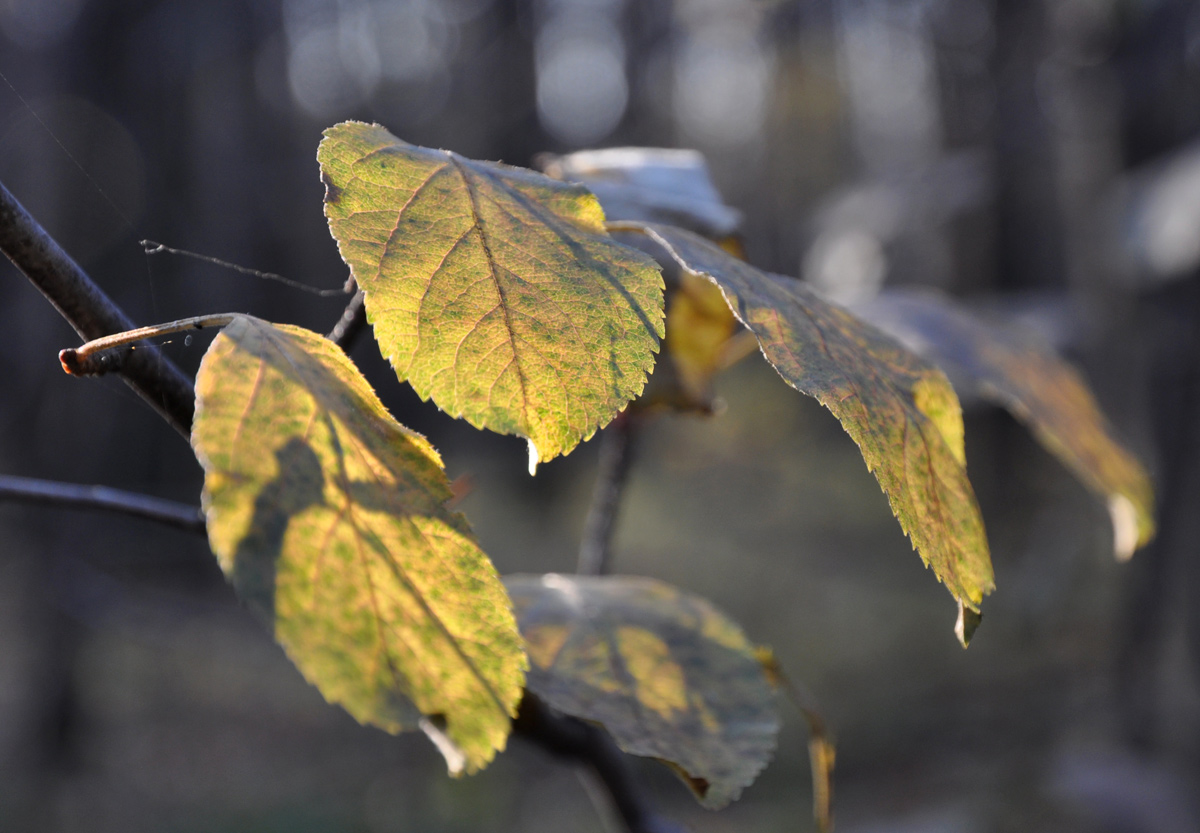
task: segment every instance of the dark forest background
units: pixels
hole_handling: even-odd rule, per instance
[[[661,417],[642,437],[616,543],[616,571],[656,576],[712,598],[815,691],[838,735],[837,812],[841,831],[1190,833],[1200,828],[1200,443],[1200,283],[1200,4],[1182,0],[75,0],[0,1],[0,179],[134,319],[142,323],[231,310],[329,331],[345,299],[320,299],[196,261],[142,252],[144,237],[331,289],[347,277],[324,222],[315,153],[322,129],[346,117],[380,122],[406,141],[529,166],[538,154],[617,144],[700,148],[726,201],[742,211],[749,260],[850,300],[886,286],[927,285],[1039,329],[1084,370],[1121,437],[1149,463],[1159,492],[1161,537],[1126,566],[1113,562],[1107,512],[1007,415],[979,404],[967,410],[968,463],[989,527],[998,588],[969,652],[953,638],[953,603],[911,550],[853,445],[826,411],[783,385],[758,357],[721,377],[719,417]],[[605,831],[587,778],[519,741],[483,774],[454,782],[422,736],[387,737],[326,706],[236,602],[201,538],[99,513],[0,504],[0,829],[15,831]],[[109,485],[195,503],[202,476],[189,447],[117,380],[72,380],[59,371],[55,354],[77,337],[17,271],[0,266],[0,473]],[[572,570],[596,463],[595,441],[528,478],[523,443],[458,425],[398,383],[366,338],[353,353],[399,420],[427,434],[472,491],[461,505],[501,572]],[[791,715],[774,763],[730,810],[706,814],[662,766],[636,763],[663,810],[696,831],[807,830],[810,802],[803,722]],[[191,372],[208,342],[199,336],[164,348]]]

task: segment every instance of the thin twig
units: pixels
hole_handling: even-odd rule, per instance
[[[344,310],[337,323],[327,337],[340,347],[344,352],[349,353],[357,339],[365,329],[367,321],[365,307],[365,293],[359,289]]]
[[[150,240],[139,241],[147,255],[166,253],[187,257],[229,269],[247,275],[284,284],[289,287],[322,297],[329,297],[347,294],[349,288],[331,289],[324,289],[290,279],[276,273],[262,271],[246,267],[211,256],[172,247]]]
[[[631,464],[636,431],[635,417],[627,410],[616,417],[602,435],[599,459],[599,470],[594,488],[592,501],[585,525],[576,572],[587,575],[602,575],[608,571],[611,559],[611,547],[622,496]]]
[[[67,507],[100,509],[136,516],[190,532],[204,533],[205,525],[203,513],[194,506],[103,486],[79,485],[5,475],[0,475],[0,501],[10,500]]]
[[[136,326],[45,231],[0,182],[0,249],[14,264],[47,298],[85,341],[132,329]],[[189,434],[194,411],[194,394],[192,385],[182,371],[153,346],[133,352],[123,364],[121,375],[136,392],[186,438]]]
[[[64,371],[70,375],[83,376],[96,376],[120,370],[125,364],[133,349],[130,345],[148,338],[191,330],[198,330],[226,326],[238,316],[234,314],[213,314],[191,317],[161,324],[147,326],[105,336],[88,342],[78,348],[67,348],[60,351],[59,358]]]
[[[553,754],[587,764],[611,796],[615,810],[630,833],[682,833],[685,828],[655,813],[645,799],[624,755],[604,731],[574,718],[557,715],[534,695],[526,692],[514,724],[514,734],[537,744]]]

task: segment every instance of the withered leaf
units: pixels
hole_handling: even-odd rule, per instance
[[[779,722],[767,676],[740,628],[706,601],[653,579],[618,576],[546,576],[517,575],[505,577],[531,661],[527,687],[541,699],[563,713],[601,724],[625,752],[661,759],[677,769],[705,806],[717,808],[735,799],[767,763],[773,751]]]

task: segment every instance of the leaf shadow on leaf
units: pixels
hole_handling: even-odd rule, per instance
[[[275,453],[279,474],[264,486],[255,499],[252,519],[233,556],[232,582],[246,605],[274,632],[276,571],[287,529],[292,517],[323,501],[324,479],[319,459],[309,444],[298,438],[292,438]]]

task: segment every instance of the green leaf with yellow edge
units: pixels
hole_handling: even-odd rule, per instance
[[[560,182],[528,170],[467,159],[452,152],[422,148],[402,142],[380,126],[347,121],[326,130],[317,155],[326,187],[325,212],[342,256],[365,295],[367,314],[381,349],[401,379],[407,379],[420,396],[478,427],[526,437],[530,444],[530,467],[568,452],[610,420],[643,389],[663,332],[663,282],[657,264],[640,252],[614,242],[604,230],[604,214],[596,198],[582,186]]]
[[[268,626],[301,672],[328,700],[344,707],[355,719],[391,732],[421,728],[438,744],[452,772],[479,770],[504,746],[522,687],[526,661],[506,591],[461,517],[443,508],[452,494],[439,457],[424,438],[393,421],[358,370],[334,343],[310,331],[239,315],[218,335],[205,355],[196,379],[197,408],[191,441],[205,471],[204,504],[211,547],[240,597]]]
[[[999,403],[1030,428],[1036,437],[1087,486],[1108,503],[1114,530],[1114,553],[1124,561],[1154,536],[1154,494],[1148,474],[1135,456],[1119,444],[1082,376],[1032,333],[1014,331],[985,322],[941,295],[927,292],[888,292],[854,310],[944,369],[959,389]]]
[[[973,491],[966,475],[962,418],[958,399],[943,373],[872,326],[824,300],[796,281],[758,270],[690,232],[668,226],[628,224],[628,229],[648,234],[685,269],[714,281],[722,290],[732,311],[755,335],[766,358],[789,385],[816,398],[836,416],[855,442],[888,498],[893,512],[920,554],[961,605],[976,612],[984,595],[993,589],[993,573],[983,524]]]
[[[779,725],[771,687],[752,646],[737,625],[706,601],[653,579],[615,576],[546,576],[505,576],[531,662],[527,685],[529,690],[560,712],[601,724],[625,752],[661,759],[673,767],[707,807],[718,808],[735,799],[770,759]]]

